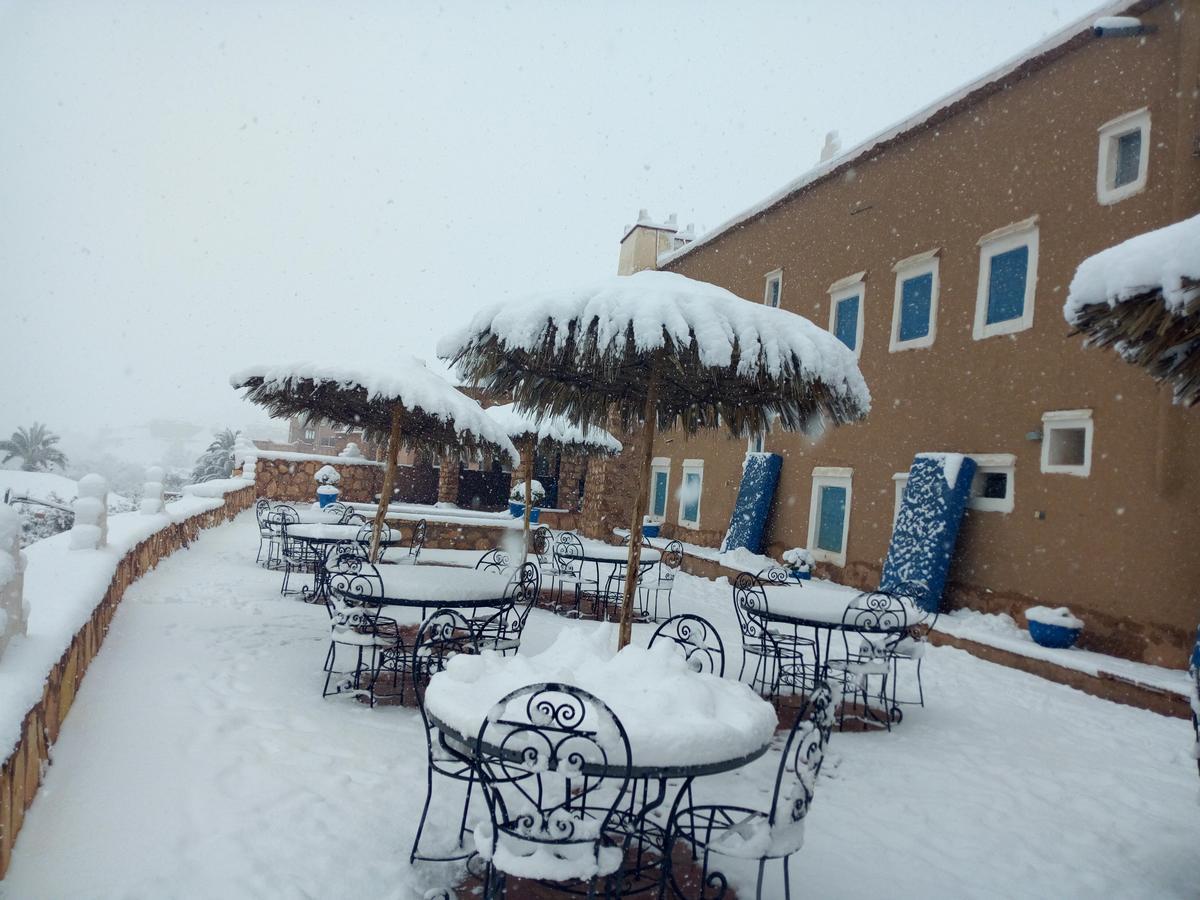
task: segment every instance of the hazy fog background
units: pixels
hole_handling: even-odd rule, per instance
[[[342,3],[0,2],[0,322],[0,436],[36,418],[63,434],[69,455],[109,448],[130,461],[151,462],[170,448],[163,434],[193,431],[186,452],[220,426],[261,428],[265,420],[227,385],[231,370],[266,359],[381,357],[395,351],[430,356],[437,336],[481,304],[532,289],[613,273],[622,229],[641,208],[712,227],[815,164],[826,130],[837,129],[846,148],[1017,53],[1095,7],[1093,0],[728,3]]]

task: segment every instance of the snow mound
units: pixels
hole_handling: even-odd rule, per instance
[[[1043,606],[1037,606],[1026,609],[1024,615],[1028,621],[1041,624],[1071,629],[1082,629],[1084,625],[1083,621],[1072,615],[1067,607],[1050,608]]]

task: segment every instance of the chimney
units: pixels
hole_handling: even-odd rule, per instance
[[[628,275],[641,270],[657,268],[657,261],[659,256],[672,250],[679,246],[674,239],[678,230],[677,214],[671,214],[664,223],[656,223],[650,216],[646,208],[639,210],[636,224],[626,228],[620,243],[618,275]]]
[[[820,154],[819,163],[824,163],[837,156],[841,149],[841,144],[839,135],[837,130],[832,130],[826,134],[825,142]]]

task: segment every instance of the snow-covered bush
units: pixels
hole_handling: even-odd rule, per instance
[[[315,481],[322,485],[337,485],[340,481],[341,477],[335,468],[327,464],[318,469],[314,477]]]
[[[799,547],[783,552],[782,559],[789,569],[800,572],[811,572],[815,562],[813,555],[810,550],[806,548]]]
[[[78,495],[73,504],[75,516],[71,532],[70,549],[74,550],[99,548],[107,545],[107,483],[103,477],[93,473],[86,476],[78,481]]]
[[[34,504],[19,504],[15,508],[20,518],[21,532],[20,541],[23,548],[37,541],[66,531],[71,528],[74,518],[69,508],[71,501],[54,492],[50,492],[40,498],[52,506],[45,506]]]
[[[532,506],[538,506],[545,498],[546,492],[542,484],[537,479],[531,480],[531,488]],[[510,493],[509,498],[512,502],[519,503],[525,503],[525,482],[522,480],[514,485]]]

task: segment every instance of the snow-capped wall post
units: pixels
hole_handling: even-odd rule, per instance
[[[24,558],[20,548],[21,523],[17,513],[9,506],[0,504],[0,657],[12,637],[25,634],[28,615],[28,608],[23,596]]]
[[[242,468],[242,478],[248,480],[255,480],[257,464],[258,463],[257,448],[250,439],[240,434],[234,446],[234,469]]]
[[[84,476],[78,483],[78,495],[73,504],[75,516],[70,539],[70,550],[90,549],[98,549],[107,545],[107,498],[108,486],[106,480],[101,476],[95,473]]]
[[[143,486],[143,495],[140,506],[141,513],[145,515],[154,515],[162,513],[164,509],[163,493],[164,489],[163,484],[164,472],[162,468],[155,466],[146,469],[146,481]]]

